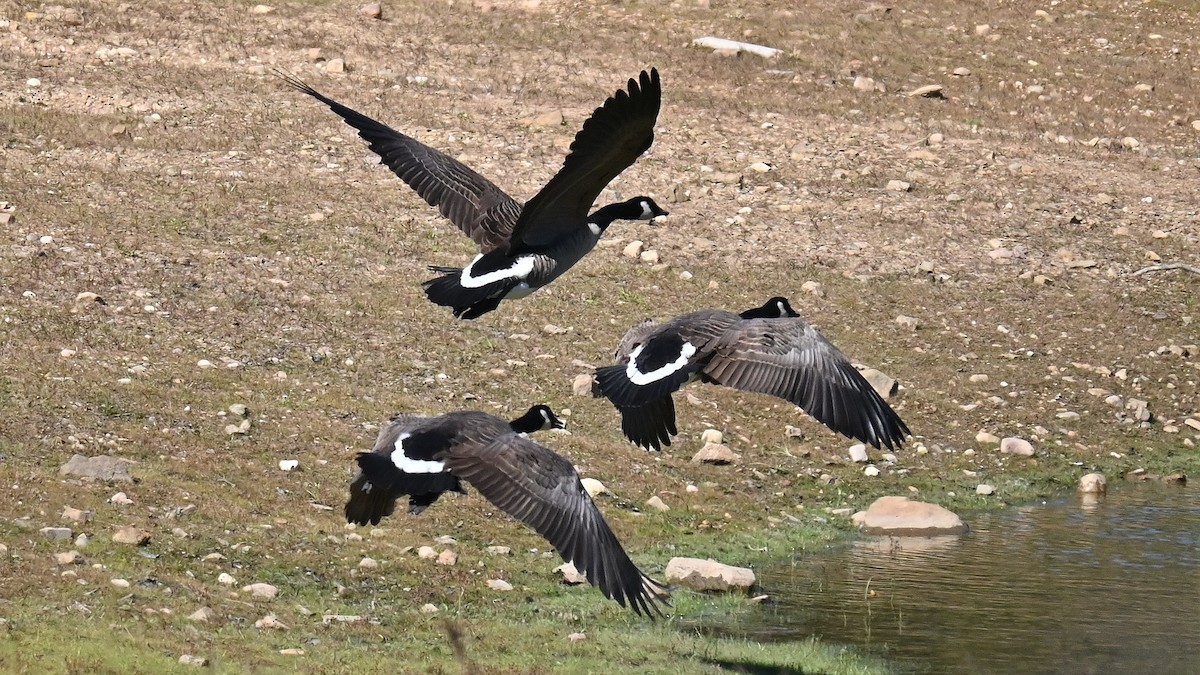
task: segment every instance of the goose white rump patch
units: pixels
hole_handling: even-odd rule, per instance
[[[473,266],[484,256],[479,253],[471,263],[462,270],[460,277],[460,284],[465,288],[479,288],[495,282],[510,279],[524,279],[532,272],[534,264],[534,256],[527,255],[518,257],[508,267],[483,274],[477,277],[472,276]]]
[[[637,358],[643,350],[644,345],[639,345],[631,352],[626,370],[627,377],[634,385],[643,386],[668,376],[686,366],[690,357],[696,353],[696,348],[689,342],[684,342],[681,349],[680,354],[676,360],[647,373],[639,372],[637,365]]]
[[[395,466],[401,471],[407,473],[441,473],[444,469],[444,462],[428,460],[416,460],[406,456],[403,446],[403,441],[412,435],[404,432],[396,439],[395,448],[390,457]]]

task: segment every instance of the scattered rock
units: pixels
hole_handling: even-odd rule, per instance
[[[364,622],[364,617],[360,615],[340,614],[325,614],[322,618],[322,624],[327,626],[336,623],[341,623],[354,624]]]
[[[89,542],[89,538],[86,533],[81,533],[75,538],[74,545],[78,548],[85,548]]]
[[[456,539],[448,535],[441,535],[435,538],[435,543],[442,545],[457,545],[458,543]]]
[[[225,572],[221,572],[218,576],[217,580],[219,584],[230,586],[236,584],[236,579],[231,575]]]
[[[985,431],[981,431],[976,434],[975,439],[977,443],[984,444],[988,444],[988,445],[997,443],[1001,440],[997,436]]]
[[[60,565],[81,564],[85,561],[83,557],[78,551],[72,550],[71,551],[54,554],[53,558],[56,563]]]
[[[1148,408],[1148,402],[1142,399],[1130,397],[1125,404],[1125,409],[1131,411],[1133,419],[1139,422],[1149,422],[1153,417]]]
[[[420,612],[424,614],[432,614],[436,613],[440,610],[437,606],[430,603],[427,603],[420,608]]]
[[[930,536],[960,534],[966,532],[967,527],[956,514],[938,505],[911,500],[902,496],[887,496],[877,499],[866,511],[854,514],[854,522],[870,534],[901,536]]]
[[[876,87],[876,83],[874,79],[860,75],[855,77],[852,85],[854,89],[862,91],[874,91]]]
[[[275,11],[274,7],[263,4],[258,4],[253,6],[250,10],[252,14],[263,15],[271,13]]]
[[[801,290],[817,297],[823,297],[825,294],[824,289],[822,284],[812,280],[804,282],[801,286]]]
[[[587,579],[585,575],[581,574],[573,564],[568,562],[556,567],[554,571],[559,572],[562,576],[564,583],[571,585],[586,583]]]
[[[586,633],[582,632],[573,632],[568,635],[566,639],[572,643],[583,641],[587,639]]]
[[[873,464],[865,467],[863,471],[864,475],[868,477],[875,477],[879,476],[881,472],[879,468]]]
[[[644,247],[644,242],[637,240],[633,240],[622,249],[622,256],[632,259],[639,259]]]
[[[325,62],[323,68],[327,73],[337,74],[344,73],[347,69],[345,61],[343,58],[331,58]]]
[[[437,557],[437,551],[433,547],[429,546],[421,546],[418,550],[418,556],[422,559],[433,559]]]
[[[668,511],[670,507],[665,504],[656,494],[647,500],[646,504],[651,507],[659,511]]]
[[[698,486],[690,483],[686,485],[685,490],[686,492],[691,494],[698,493],[700,490]]]
[[[885,188],[889,191],[906,192],[911,191],[911,184],[905,181],[893,179],[888,181]]]
[[[851,446],[848,451],[849,457],[851,461],[859,463],[866,463],[869,459],[868,452],[865,444],[859,443]]]
[[[268,614],[255,622],[255,627],[259,629],[272,630],[284,630],[289,627],[279,621],[274,614]]]
[[[1099,473],[1090,473],[1080,477],[1077,488],[1078,492],[1086,494],[1105,494],[1107,487],[1107,483],[1105,477]]]
[[[726,565],[711,559],[704,560],[695,558],[676,557],[670,560],[665,569],[665,582],[675,583],[690,589],[700,591],[721,591],[738,590],[747,591],[756,583],[755,573],[750,569]]]
[[[383,19],[383,15],[381,3],[375,2],[364,5],[359,8],[359,13],[364,16],[371,19],[379,20]]]
[[[92,457],[74,454],[67,463],[61,466],[59,471],[60,475],[67,475],[90,479],[106,481],[133,481],[130,471],[131,461],[107,455]]]
[[[451,566],[455,565],[457,561],[457,553],[450,549],[445,549],[437,557],[436,563],[440,565]]]
[[[717,465],[735,464],[740,460],[740,456],[732,451],[728,446],[717,443],[707,443],[690,459],[694,463],[703,463]]]
[[[206,667],[210,664],[208,658],[185,654],[179,657],[178,663],[185,666]]]
[[[287,472],[296,471],[299,467],[299,461],[295,459],[288,459],[286,460],[280,460],[278,465],[281,470]]]
[[[201,607],[192,613],[186,618],[189,620],[195,622],[207,623],[213,619],[215,615],[214,611],[210,608],[206,607]]]
[[[1000,441],[1000,452],[1003,454],[1013,454],[1019,456],[1032,456],[1037,453],[1030,442],[1018,437],[1007,437]]]
[[[512,591],[513,587],[509,582],[498,579],[492,579],[487,581],[487,584],[490,589],[497,591]]]
[[[979,484],[976,488],[976,493],[979,495],[992,495],[996,492],[996,488],[994,486],[987,484]]]
[[[53,540],[61,540],[65,541],[71,539],[73,535],[71,528],[61,527],[43,527],[38,531],[44,536]]]
[[[596,392],[596,384],[592,373],[581,373],[576,375],[572,383],[572,393],[577,396],[590,397],[594,396]]]
[[[904,328],[915,331],[919,327],[919,323],[918,319],[910,316],[900,315],[895,318],[895,323],[901,327]]]
[[[716,429],[710,428],[702,432],[700,439],[703,443],[707,444],[711,443],[715,444],[719,444],[723,443],[723,433]]]
[[[554,110],[545,112],[522,121],[529,126],[534,127],[547,128],[560,127],[566,124],[565,118],[561,110]]]
[[[119,528],[112,538],[112,542],[123,544],[140,546],[148,544],[151,539],[151,534],[144,530],[132,526]]]
[[[281,655],[305,655],[305,650],[301,648],[286,648],[278,650]]]
[[[65,520],[80,523],[86,523],[91,520],[93,513],[89,511],[82,510],[70,507],[65,507],[61,517]]]
[[[252,597],[267,599],[272,599],[278,594],[278,588],[270,584],[260,582],[247,585],[241,588],[242,591],[251,593]]]
[[[601,494],[613,496],[613,494],[603,483],[596,479],[592,478],[582,478],[581,483],[587,493],[593,498],[594,498]]]
[[[874,368],[862,366],[857,366],[860,373],[880,396],[886,400],[891,398],[899,392],[899,385],[898,381],[886,374]]]
[[[907,93],[907,96],[912,97],[936,98],[941,99],[945,98],[942,85],[932,84],[917,88]]]
[[[959,67],[952,70],[952,75],[959,77],[966,77],[971,75],[971,69],[964,67]]]
[[[486,550],[489,554],[502,556],[506,556],[511,555],[511,548],[507,546],[500,546],[495,545],[491,546],[488,546]]]
[[[133,500],[128,497],[125,492],[116,492],[108,501],[114,505],[123,506],[134,504]]]
[[[359,569],[378,569],[380,565],[378,561],[372,558],[368,557],[363,557],[358,564]]]

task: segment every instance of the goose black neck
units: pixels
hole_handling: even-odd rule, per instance
[[[641,205],[632,201],[627,201],[607,205],[598,209],[588,217],[588,221],[600,227],[603,232],[612,222],[619,219],[632,220],[639,220],[644,210]]]
[[[517,433],[530,433],[542,430],[546,423],[546,419],[537,408],[531,408],[528,412],[510,422],[510,427]]]
[[[741,312],[739,316],[743,319],[788,318],[795,318],[799,316],[792,308],[786,298],[780,297],[775,297],[766,301],[762,306],[754,308]]]

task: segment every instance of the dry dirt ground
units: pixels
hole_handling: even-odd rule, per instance
[[[521,584],[558,563],[528,554],[502,564],[482,560],[489,543],[523,550],[545,544],[492,512],[479,497],[451,501],[362,538],[338,520],[354,456],[393,412],[474,407],[510,415],[539,400],[569,411],[570,434],[545,441],[621,497],[602,504],[636,560],[656,575],[671,556],[719,553],[735,564],[763,557],[744,542],[829,518],[826,507],[863,508],[876,494],[911,493],[958,508],[1054,493],[1094,468],[1110,475],[1164,474],[1196,468],[1200,230],[1200,43],[1196,2],[940,2],[912,6],[835,2],[385,2],[382,21],[361,14],[358,2],[278,2],[267,12],[241,2],[77,2],[64,7],[0,0],[0,542],[0,620],[42,613],[61,621],[139,622],[155,649],[221,651],[233,663],[279,664],[278,648],[303,646],[301,633],[249,627],[269,610],[291,625],[310,623],[297,604],[406,623],[426,601],[471,616],[461,597],[516,612],[525,599],[486,593],[474,564]],[[552,176],[579,125],[601,100],[650,65],[661,70],[665,96],[654,147],[600,199],[650,194],[672,213],[659,224],[617,222],[599,249],[550,288],[469,324],[424,301],[425,264],[462,264],[472,245],[398,181],[330,111],[273,78],[272,68],[288,69],[328,95],[462,159],[521,200]],[[741,310],[782,294],[848,354],[899,379],[905,390],[894,402],[916,437],[892,459],[873,452],[878,478],[845,459],[848,443],[776,399],[693,386],[672,451],[654,457],[621,442],[616,412],[604,401],[572,395],[573,377],[604,362],[630,322],[710,306]],[[73,547],[39,535],[68,506],[95,511],[83,567],[57,568],[50,555]],[[112,454],[136,461],[134,484],[81,483],[57,473],[73,454]],[[724,430],[742,464],[704,468],[687,462],[709,425]],[[242,583],[272,581],[297,601],[255,606],[214,580],[224,570]],[[772,61],[689,46],[703,34],[741,39],[783,49]],[[460,565],[440,569],[406,551],[448,533],[459,539]],[[144,527],[161,562],[138,556],[108,541],[117,526]],[[1004,457],[977,433],[1029,438],[1041,451],[1033,460]],[[618,621],[620,608],[577,590],[593,621]],[[155,579],[173,592],[109,587],[116,575]],[[249,433],[227,434],[231,403],[249,407]],[[657,266],[621,254],[633,239],[659,254]],[[639,515],[632,508],[658,494],[673,510]],[[181,617],[209,605],[217,617],[199,628]],[[908,95],[923,85],[941,85],[940,98]],[[384,561],[378,572],[356,568],[363,555]],[[1194,267],[1137,273],[1146,266],[1177,262]],[[1138,421],[1134,398],[1145,401],[1151,420]],[[351,634],[369,645],[383,627]],[[299,459],[300,471],[281,472],[280,459]],[[125,507],[108,502],[118,489],[134,501]],[[975,496],[979,482],[997,487],[994,497]],[[240,630],[255,647],[230,648]]]

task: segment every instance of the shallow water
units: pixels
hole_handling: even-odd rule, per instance
[[[1083,504],[1079,497],[998,512],[967,514],[971,532],[961,537],[930,539],[867,538],[826,554],[806,557],[763,572],[759,581],[778,603],[764,608],[759,625],[741,626],[735,632],[764,641],[801,639],[815,634],[830,642],[851,644],[888,659],[899,671],[929,673],[1200,673],[1200,488],[1146,485],[1121,487],[1096,504]]]

